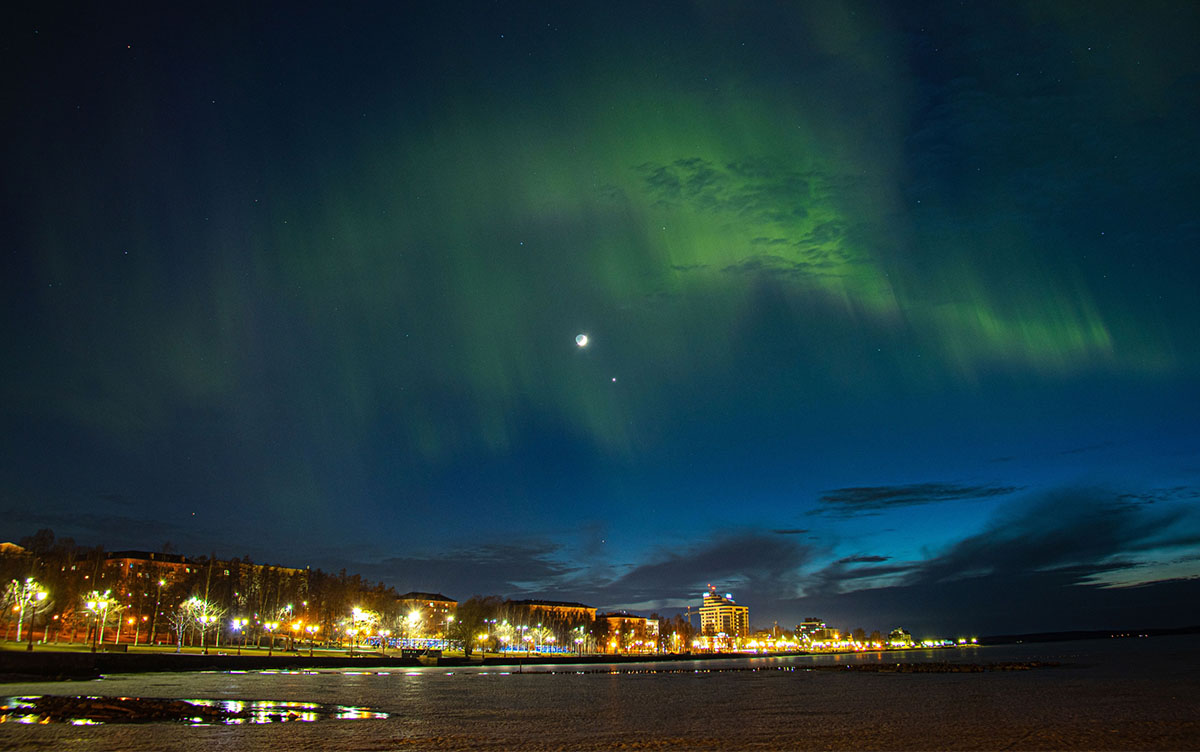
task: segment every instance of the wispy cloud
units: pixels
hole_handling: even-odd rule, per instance
[[[492,544],[457,549],[430,555],[391,557],[377,563],[355,565],[401,589],[412,590],[440,589],[448,595],[462,599],[474,594],[496,594],[519,598],[561,592],[569,578],[579,571],[579,566],[566,560],[559,545],[545,542],[522,544]]]
[[[891,557],[875,555],[855,555],[857,556],[846,557],[837,561],[836,564],[876,563],[880,563],[889,560]]]
[[[931,482],[904,485],[850,487],[830,490],[819,498],[820,507],[809,514],[849,517],[864,514],[876,514],[886,509],[944,502],[987,498],[1011,494],[1020,490],[1020,486],[990,485],[967,485],[948,483]]]

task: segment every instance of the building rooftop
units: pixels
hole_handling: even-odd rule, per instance
[[[433,593],[412,591],[399,596],[398,597],[399,600],[410,600],[437,601],[454,603],[458,603],[458,601],[442,594],[438,593]]]
[[[591,609],[594,608],[583,603],[546,600],[530,600],[512,600],[508,602],[514,605],[531,606],[540,606],[566,608],[578,608]]]

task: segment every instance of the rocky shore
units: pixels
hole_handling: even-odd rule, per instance
[[[216,706],[193,703],[183,700],[128,697],[96,697],[40,696],[27,699],[19,712],[23,714],[37,717],[39,723],[54,723],[84,720],[99,723],[138,723],[172,721],[199,723],[226,723],[235,719],[251,717],[247,712],[227,710]]]

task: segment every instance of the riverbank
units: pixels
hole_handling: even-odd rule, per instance
[[[213,649],[207,655],[190,648],[181,653],[155,648],[143,652],[121,651],[92,653],[76,649],[57,650],[41,646],[34,652],[14,649],[0,650],[0,683],[10,683],[51,680],[62,681],[94,679],[106,674],[215,671],[297,671],[344,668],[379,670],[425,666],[463,667],[472,666],[508,667],[611,664],[637,664],[667,662],[717,662],[756,657],[783,657],[801,655],[835,655],[831,653],[805,653],[750,654],[738,653],[626,654],[477,654],[468,657],[460,654],[418,654],[408,651],[384,656],[377,653],[350,655],[340,651],[317,650],[310,656],[304,651],[277,651],[270,655],[256,650],[235,654]],[[901,650],[888,653],[909,653],[913,650]]]
[[[255,655],[233,655],[214,652],[207,655],[191,653],[89,653],[42,650],[34,652],[0,651],[0,682],[7,683],[46,680],[85,680],[97,678],[105,674],[126,673],[219,671],[296,671],[327,668],[359,668],[408,667],[424,665],[419,658],[396,656],[309,656],[295,654]]]
[[[54,680],[89,680],[108,674],[213,671],[297,671],[339,668],[357,668],[371,670],[425,666],[523,666],[629,663],[633,664],[668,661],[721,661],[748,657],[743,654],[562,655],[510,654],[421,656],[409,654],[384,656],[377,654],[351,656],[339,653],[309,656],[297,653],[247,654],[236,655],[213,651],[209,654],[162,652],[87,652],[40,649],[33,652],[10,650],[0,651],[0,683]]]

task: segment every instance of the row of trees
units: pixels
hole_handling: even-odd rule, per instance
[[[452,621],[424,625],[421,614],[404,611],[395,589],[348,574],[260,565],[247,558],[225,561],[210,557],[188,558],[172,554],[169,545],[152,559],[112,557],[102,547],[83,547],[46,529],[19,541],[19,548],[0,551],[0,582],[11,583],[5,591],[6,636],[28,636],[36,624],[42,641],[126,642],[144,644],[236,647],[254,645],[290,649],[316,644],[349,647],[365,644],[386,650],[389,646],[453,642],[467,653],[508,649],[579,651],[687,650],[696,631],[683,616],[665,619],[656,614],[657,632],[640,623],[611,635],[609,619],[593,618],[586,608],[549,609],[493,596],[475,596],[459,604]],[[30,602],[30,581],[43,596]]]
[[[242,644],[280,643],[292,648],[298,640],[348,638],[347,630],[355,630],[355,608],[362,628],[402,622],[396,591],[379,583],[367,582],[357,575],[259,565],[246,558],[224,562],[208,556],[188,559],[165,552],[157,560],[117,565],[102,547],[81,547],[69,538],[57,538],[50,529],[20,540],[19,547],[0,551],[0,582],[18,584],[34,580],[45,595],[28,614],[20,608],[18,587],[11,584],[4,590],[5,635],[11,639],[18,627],[25,631],[36,623],[43,641],[120,640],[149,643],[218,645],[232,641]]]
[[[616,651],[672,652],[688,650],[696,633],[694,626],[682,614],[669,619],[652,612],[647,619],[657,625],[656,631],[644,622],[633,620],[634,628],[615,635],[610,631],[612,622],[603,614],[596,616],[569,609],[558,611],[541,608],[521,602],[507,601],[495,596],[480,596],[476,595],[459,604],[451,635],[468,656],[477,649],[486,652],[517,649],[536,651],[556,650],[582,653]]]

